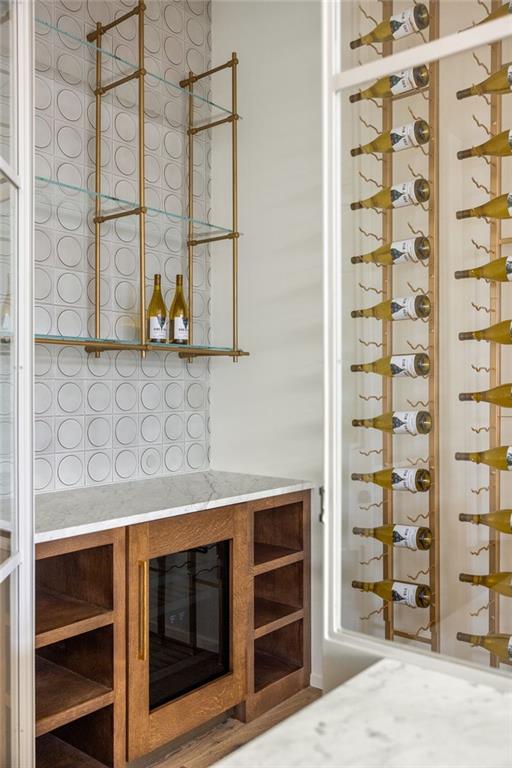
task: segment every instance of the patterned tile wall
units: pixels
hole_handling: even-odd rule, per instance
[[[106,352],[96,359],[81,348],[36,345],[35,396],[36,490],[40,492],[197,470],[208,466],[208,439],[209,363],[205,359],[188,364],[173,353],[150,352],[144,360],[135,351]],[[94,59],[94,51],[36,21],[36,175],[94,190]],[[93,201],[84,194],[38,182],[36,194],[35,315],[36,333],[85,336],[93,334],[94,248],[92,213]],[[184,139],[185,99],[161,80],[149,76],[145,90],[146,204],[179,214],[186,214],[186,144]],[[210,65],[210,4],[193,0],[170,2],[146,1],[145,67],[153,74],[177,84],[187,70],[201,71]],[[138,311],[138,220],[133,216],[102,225],[101,336],[122,339],[136,339]],[[102,102],[102,191],[125,200],[137,202],[137,86],[135,80],[111,91]],[[185,273],[185,226],[162,216],[147,216],[146,294],[149,301],[154,273],[161,272],[166,304],[172,300],[177,272]],[[133,6],[133,0],[46,1],[35,4],[35,17],[83,40],[98,20],[107,23]],[[130,71],[125,62],[136,62],[137,26],[133,18],[104,37],[103,46],[119,59],[104,57],[103,80],[117,79]],[[195,258],[195,343],[209,343],[209,271],[207,250]],[[208,217],[210,153],[207,136],[203,132],[194,147],[196,217]],[[205,106],[197,108],[199,116],[205,114]],[[205,96],[209,84],[198,89]]]

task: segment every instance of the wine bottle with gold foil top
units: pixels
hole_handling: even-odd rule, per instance
[[[430,528],[411,525],[393,524],[384,525],[373,528],[369,528],[353,527],[353,534],[369,538],[374,538],[389,546],[402,547],[414,550],[429,550],[432,543],[432,533]]]
[[[429,258],[431,251],[431,246],[428,238],[422,236],[399,241],[395,241],[384,245],[368,253],[351,257],[351,263],[371,263],[381,266],[388,266],[397,265],[401,263],[413,263],[419,261],[424,261]]]
[[[512,662],[512,635],[499,633],[500,634],[475,635],[459,632],[455,635],[459,641],[468,643],[476,647],[481,647],[485,649],[490,653],[498,657],[501,661],[508,662]]]
[[[470,461],[478,464],[482,463],[499,470],[506,471],[512,470],[512,446],[501,446],[489,449],[484,451],[474,452],[455,452],[455,459],[458,461]]]
[[[430,606],[432,596],[430,586],[423,584],[418,584],[386,579],[376,582],[352,581],[352,587],[365,592],[372,592],[376,594],[384,601],[390,601],[414,608],[426,608]]]
[[[456,271],[454,275],[456,279],[473,278],[480,279],[484,279],[497,282],[505,282],[512,281],[512,256],[506,256],[487,263],[479,267]]]
[[[462,573],[459,574],[459,581],[483,586],[492,591],[507,597],[512,597],[512,572],[506,572],[504,571],[495,573],[483,575],[477,575]]]
[[[368,88],[363,90],[356,94],[352,94],[349,99],[351,103],[374,98],[391,98],[422,89],[429,85],[429,71],[425,64],[417,67],[400,71],[394,74],[381,78]]]
[[[509,63],[502,66],[501,68],[479,83],[468,88],[459,91],[455,94],[459,100],[476,95],[494,95],[508,93],[512,88],[512,64]]]
[[[147,309],[148,335],[148,341],[153,342],[166,343],[168,340],[168,322],[166,306],[161,293],[161,274],[154,274],[154,284],[153,293]]]
[[[351,478],[353,480],[376,484],[386,489],[394,491],[407,491],[413,493],[426,492],[430,489],[431,481],[431,476],[429,470],[399,467],[392,467],[394,468],[383,469],[373,473],[352,473]]]
[[[368,198],[350,204],[351,210],[368,209],[374,208],[384,210],[395,209],[427,202],[430,197],[430,186],[428,181],[424,177],[384,188]]]
[[[375,373],[382,376],[391,377],[407,377],[414,378],[427,376],[430,371],[430,360],[428,355],[424,353],[414,353],[416,354],[394,355],[383,357],[371,363],[359,364],[352,364],[350,370],[353,372]]]
[[[503,344],[512,344],[512,320],[504,320],[485,329],[464,332],[460,332],[458,336],[459,340],[483,340]]]
[[[176,288],[174,297],[171,305],[169,314],[170,322],[170,339],[171,343],[182,344],[187,344],[189,337],[189,316],[187,304],[183,292],[183,276],[179,273],[176,277]]]
[[[477,392],[459,393],[459,400],[464,401],[486,402],[501,407],[512,407],[512,383],[508,383],[483,391]]]
[[[505,509],[485,514],[475,514],[459,513],[459,520],[463,522],[469,522],[473,524],[486,526],[501,533],[510,534],[512,533],[512,509]]]
[[[413,122],[393,128],[389,131],[382,133],[370,142],[360,146],[351,150],[351,156],[357,156],[362,154],[383,153],[398,152],[407,149],[423,145],[429,141],[430,137],[430,129],[428,124],[425,120],[419,119]]]
[[[512,155],[512,130],[506,130],[492,137],[481,144],[468,149],[457,152],[457,159],[463,159],[473,157],[491,156],[500,157],[504,157]]]
[[[486,203],[473,208],[460,210],[456,212],[456,218],[460,220],[468,218],[479,218],[506,219],[512,217],[512,193],[507,193],[492,199]]]
[[[379,23],[373,30],[357,39],[350,42],[350,48],[355,49],[365,45],[369,45],[373,43],[381,43],[406,37],[427,28],[430,20],[428,10],[425,4],[419,3],[412,7],[401,12],[393,15]]]
[[[479,24],[480,25],[493,20],[504,17],[511,13],[512,13],[512,0],[508,0],[498,8],[487,15]]]
[[[421,294],[414,296],[394,298],[390,300],[379,303],[370,308],[355,310],[351,311],[351,317],[355,318],[360,317],[394,321],[423,318],[429,318],[431,310],[431,302],[427,295]]]
[[[418,411],[400,412],[396,411],[386,413],[370,419],[353,419],[352,426],[357,427],[374,428],[388,433],[397,434],[407,434],[414,436],[421,434],[429,434],[432,428],[432,418],[430,413],[426,411]]]

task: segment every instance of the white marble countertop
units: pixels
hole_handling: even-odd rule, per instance
[[[490,686],[472,683],[456,677],[390,659],[382,660],[240,749],[215,764],[216,768],[508,768],[512,765],[512,692],[503,693]]]
[[[193,473],[48,493],[36,496],[35,509],[35,544],[39,543],[174,516],[245,502],[267,497],[311,489],[315,485],[305,481],[209,470],[202,472]]]

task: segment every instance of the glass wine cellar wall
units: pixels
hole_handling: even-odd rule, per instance
[[[341,465],[341,624],[344,628],[511,672],[512,652],[512,352],[512,195],[512,65],[512,40],[508,38],[434,61],[339,92],[341,183],[341,442],[343,446]],[[512,12],[510,3],[436,0],[423,3],[362,1],[339,4],[342,50],[340,72],[481,24],[491,14],[505,16]]]

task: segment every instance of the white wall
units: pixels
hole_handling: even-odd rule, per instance
[[[234,49],[239,55],[239,113],[244,117],[239,127],[239,161],[240,257],[240,346],[251,353],[235,367],[224,360],[212,360],[211,459],[212,468],[309,479],[320,484],[323,476],[322,287],[321,124],[321,6],[319,2],[262,2],[213,0],[212,55],[213,65],[227,60]],[[230,342],[231,285],[229,274],[229,248],[219,245],[212,249],[212,325],[218,342]],[[320,685],[322,628],[321,605],[322,530],[318,520],[318,492],[313,490],[313,684]],[[229,127],[214,132],[213,200],[215,221],[230,223]],[[214,81],[213,100],[230,103],[227,78],[220,86]]]

